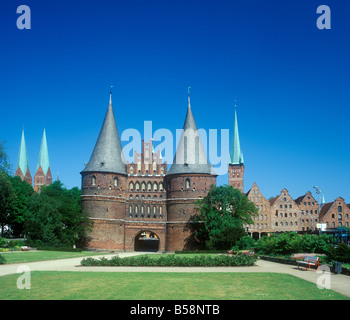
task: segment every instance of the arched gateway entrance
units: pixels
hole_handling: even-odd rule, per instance
[[[159,245],[160,243],[159,236],[154,233],[155,232],[149,231],[141,231],[135,236],[134,245],[134,250],[137,251],[146,251],[155,252],[159,251]]]

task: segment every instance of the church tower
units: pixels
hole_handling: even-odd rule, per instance
[[[89,235],[88,243],[88,247],[92,249],[107,249],[124,250],[125,220],[126,210],[125,212],[126,201],[127,169],[123,154],[115,117],[112,105],[112,95],[110,92],[110,99],[108,108],[96,143],[93,152],[89,161],[81,173],[82,177],[82,210],[88,213],[90,219],[93,224],[93,228]]]
[[[228,168],[228,179],[229,185],[235,187],[233,188],[239,189],[243,194],[244,190],[244,169],[245,169],[244,165],[243,154],[240,147],[240,143],[238,127],[237,112],[235,106],[235,113],[234,126],[232,143],[231,147],[230,158]]]
[[[34,189],[37,193],[43,185],[47,186],[51,184],[52,184],[52,176],[50,167],[48,149],[45,129],[44,129],[39,155],[36,171],[36,173],[34,177]]]
[[[188,105],[186,117],[182,133],[177,148],[173,163],[165,177],[165,184],[167,192],[167,234],[166,251],[193,249],[195,244],[191,221],[196,214],[196,201],[207,195],[211,185],[216,185],[216,179],[217,175],[213,170],[212,165],[209,164],[203,148],[191,108],[190,97],[188,94]]]
[[[25,141],[24,130],[22,130],[22,134],[20,146],[17,163],[17,168],[15,174],[15,176],[19,176],[22,180],[24,180],[31,185],[32,185],[32,178],[29,167],[29,163],[28,158],[26,145]]]

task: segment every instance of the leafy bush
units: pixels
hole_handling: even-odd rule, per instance
[[[8,240],[6,238],[0,237],[0,247],[7,248],[8,246]]]
[[[349,263],[350,261],[350,248],[344,243],[339,243],[338,247],[336,248],[332,247],[334,246],[329,246],[328,249],[327,255],[329,260],[334,261],[342,262],[345,263]]]
[[[254,256],[240,255],[233,256],[223,255],[202,255],[188,256],[166,255],[159,257],[152,257],[145,255],[140,256],[121,258],[117,256],[108,259],[104,257],[99,259],[90,258],[86,258],[81,261],[81,265],[86,266],[188,266],[186,267],[195,266],[249,266],[254,265],[256,259]]]
[[[206,241],[206,246],[208,249],[215,250],[228,249],[235,245],[237,241],[239,241],[244,235],[245,237],[245,232],[243,228],[241,227],[229,226],[215,236]]]
[[[287,233],[283,233],[278,235],[264,236],[257,241],[255,247],[256,252],[263,254],[278,254],[283,255],[295,253],[326,253],[328,250],[328,246],[331,242],[331,237],[325,234],[321,235],[312,235],[308,234],[300,235],[294,232]]]
[[[250,249],[255,247],[256,243],[256,242],[251,236],[245,235],[247,236],[244,236],[237,241],[234,249],[237,250],[245,250]]]
[[[0,264],[5,264],[6,262],[6,260],[4,256],[2,255],[0,255]]]
[[[9,240],[8,245],[10,247],[18,247],[25,246],[25,242],[22,240]]]

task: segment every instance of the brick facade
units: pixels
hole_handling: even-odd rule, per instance
[[[239,164],[235,165],[233,164],[229,164],[228,169],[228,179],[229,185],[239,190],[243,193],[244,191],[244,168],[245,170],[244,164]]]
[[[327,224],[327,228],[350,227],[350,204],[346,204],[342,197],[339,197],[332,202],[324,204],[321,210],[320,219],[320,223],[324,223]]]

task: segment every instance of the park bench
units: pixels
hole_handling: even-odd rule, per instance
[[[304,268],[310,269],[311,266],[319,267],[319,258],[314,256],[306,256],[302,259],[303,258],[298,258],[297,257],[296,262],[298,266],[298,270],[299,269],[299,265],[304,266],[306,267]]]
[[[241,254],[249,256],[255,256],[255,254],[254,250],[243,250],[237,251],[229,250],[226,252],[230,255],[237,254],[235,255]]]

